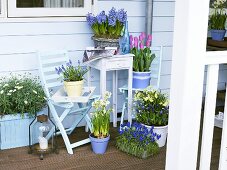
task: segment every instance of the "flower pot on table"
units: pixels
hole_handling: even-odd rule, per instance
[[[212,29],[211,31],[210,29],[212,40],[221,41],[223,41],[225,36],[226,30],[218,30]]]
[[[68,96],[72,97],[81,96],[82,94],[83,84],[83,80],[79,81],[64,81],[64,87]]]
[[[100,48],[109,47],[115,47],[119,48],[119,39],[112,39],[102,38],[94,37],[93,35],[92,39],[94,42],[94,46],[97,47],[102,47]]]
[[[147,88],[150,84],[151,74],[151,72],[135,72],[134,70],[133,75],[133,80],[132,87],[136,89],[143,89]]]
[[[108,143],[110,139],[110,134],[108,137],[99,139],[94,137],[90,134],[89,137],[90,138],[93,152],[97,154],[104,154],[106,151],[108,144]]]

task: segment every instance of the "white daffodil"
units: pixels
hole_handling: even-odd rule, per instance
[[[8,96],[12,95],[10,94],[12,93],[7,93]]]
[[[33,89],[33,93],[37,94],[38,93],[34,90]]]
[[[4,92],[4,90],[1,90],[0,94],[3,94]]]
[[[9,90],[9,93],[12,93],[13,91],[14,90]]]
[[[24,102],[27,106],[28,102],[28,101],[24,101]]]

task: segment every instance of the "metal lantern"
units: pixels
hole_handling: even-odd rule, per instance
[[[53,152],[58,153],[58,151],[57,146],[55,138],[56,134],[56,127],[52,120],[50,118],[49,113],[48,111],[48,115],[43,114],[41,115],[36,115],[35,119],[33,120],[29,126],[29,153],[36,153],[40,154],[40,159],[43,160],[43,155],[49,153]]]

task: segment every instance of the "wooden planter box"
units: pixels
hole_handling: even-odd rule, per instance
[[[17,115],[7,115],[1,118],[0,119],[0,148],[1,150],[6,149],[14,148],[18,147],[27,146],[29,145],[29,125],[33,118],[29,118],[25,113],[25,115],[23,119],[19,114]]]

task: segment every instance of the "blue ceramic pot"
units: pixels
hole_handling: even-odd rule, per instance
[[[212,29],[211,31],[210,29],[212,40],[220,41],[224,41],[223,40],[225,36],[226,30],[216,30]]]
[[[89,138],[90,138],[93,152],[97,154],[104,154],[106,151],[110,137],[110,134],[108,137],[101,139],[95,138],[91,136],[91,135],[90,133]]]
[[[142,89],[146,88],[150,85],[151,73],[152,72],[133,72],[133,80],[132,87],[135,89]]]

